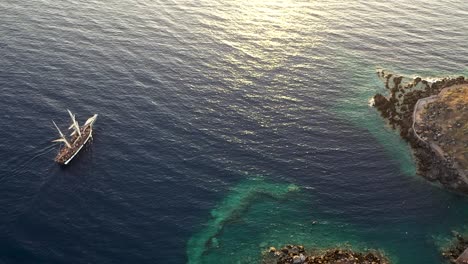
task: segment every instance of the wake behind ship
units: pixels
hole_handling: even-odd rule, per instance
[[[70,136],[71,138],[69,139],[65,136],[55,123],[53,122],[60,135],[60,139],[53,140],[53,142],[61,142],[65,144],[60,149],[55,159],[56,162],[63,165],[67,165],[79,152],[82,148],[89,140],[92,136],[93,129],[93,125],[99,115],[95,114],[86,121],[84,125],[80,127],[78,123],[75,118],[75,115],[69,110],[67,110],[71,118],[72,123],[69,128],[69,130],[73,130]]]

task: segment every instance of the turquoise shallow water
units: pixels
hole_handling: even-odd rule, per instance
[[[418,23],[428,22],[417,12],[411,17],[408,13],[412,5],[399,5],[392,3],[384,6],[393,14],[380,13],[381,17],[376,16],[375,12],[363,14],[361,22],[364,26],[353,25],[354,20],[342,14],[351,30],[334,30],[324,42],[331,51],[334,73],[321,77],[331,82],[332,92],[340,92],[332,106],[326,108],[339,119],[347,121],[351,127],[349,132],[342,128],[342,132],[360,133],[375,145],[371,147],[353,146],[353,139],[348,140],[347,150],[360,155],[350,172],[368,167],[372,171],[355,177],[345,177],[350,181],[348,190],[342,191],[340,187],[346,188],[345,182],[331,193],[309,186],[288,198],[274,199],[267,197],[255,199],[237,220],[223,224],[223,231],[213,238],[217,244],[206,243],[203,257],[191,259],[189,242],[189,260],[202,263],[213,263],[222,259],[228,263],[251,263],[259,260],[259,252],[271,246],[277,247],[291,243],[303,244],[312,248],[322,248],[338,246],[351,247],[358,250],[380,249],[395,263],[441,263],[440,248],[449,244],[451,239],[450,230],[464,230],[467,217],[466,198],[445,191],[416,175],[416,168],[408,145],[401,140],[396,132],[388,127],[375,110],[369,107],[367,102],[377,92],[384,92],[383,84],[376,74],[376,70],[383,69],[410,77],[420,76],[431,78],[466,75],[467,69],[463,61],[450,67],[451,62],[443,62],[440,57],[421,51],[429,40],[432,49],[441,48],[440,53],[433,51],[448,60],[451,54],[464,51],[459,47],[461,39],[456,43],[456,51],[445,47],[451,43],[440,44],[435,40],[430,40],[430,33],[419,36],[407,31],[429,30]],[[373,155],[383,149],[384,162],[392,165],[391,173],[374,163],[378,156]],[[449,24],[451,17],[447,15],[439,19],[447,19],[445,26]],[[353,186],[355,180],[364,186]],[[330,185],[337,183],[330,177]],[[346,47],[348,40],[353,48]],[[337,42],[346,43],[342,45],[334,46]],[[322,58],[316,59],[326,65]],[[397,23],[393,27],[386,23]],[[347,12],[357,11],[355,7]],[[393,175],[386,179],[387,173]],[[333,204],[333,198],[339,202]],[[237,195],[235,190],[231,195]]]
[[[0,91],[1,121],[0,144],[0,263],[250,263],[258,261],[261,251],[271,245],[299,243],[315,247],[348,245],[358,249],[373,248],[383,250],[395,263],[424,264],[441,263],[437,247],[445,243],[452,229],[464,230],[468,214],[466,197],[447,192],[417,176],[409,149],[367,103],[374,93],[384,91],[375,71],[382,68],[405,76],[434,77],[468,75],[468,7],[463,1],[341,1],[327,0],[305,1],[279,0],[175,1],[65,1],[35,0],[26,2],[8,1],[0,2]],[[94,141],[68,168],[61,168],[52,163],[57,146],[49,146],[55,135],[50,119],[65,127],[68,107],[82,120],[94,113],[99,114]]]
[[[220,259],[227,263],[248,263],[259,262],[260,252],[271,246],[279,247],[285,244],[302,244],[309,248],[320,249],[325,249],[329,247],[341,247],[352,248],[356,250],[379,249],[395,263],[439,263],[443,262],[440,257],[440,247],[447,246],[451,240],[450,227],[464,233],[466,228],[461,220],[467,216],[466,211],[461,210],[466,200],[454,200],[440,192],[434,192],[422,199],[435,196],[439,199],[445,199],[439,203],[449,203],[442,217],[432,214],[425,214],[426,220],[420,220],[413,216],[389,215],[388,205],[383,204],[381,210],[369,210],[365,205],[361,207],[361,213],[346,217],[331,208],[311,210],[318,199],[313,194],[308,195],[298,190],[283,197],[274,196],[276,188],[288,188],[279,184],[271,188],[272,195],[252,194],[259,197],[249,199],[248,203],[244,202],[238,203],[236,198],[243,187],[234,190],[216,210],[224,211],[227,206],[230,214],[222,215],[217,214],[213,219],[218,219],[228,216],[224,221],[209,221],[203,229],[192,237],[188,244],[188,256],[190,261],[194,263],[214,263]],[[404,211],[419,212],[421,217],[421,209],[401,201],[392,211]],[[438,217],[439,223],[430,225],[428,219],[432,221]],[[193,243],[203,237],[203,243]],[[234,207],[237,211],[235,215],[231,214]],[[217,231],[216,235],[211,231],[214,227]],[[414,254],[421,251],[425,254]]]

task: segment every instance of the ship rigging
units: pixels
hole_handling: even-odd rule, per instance
[[[68,129],[72,131],[69,138],[66,137],[59,128],[54,121],[52,121],[58,132],[59,132],[60,138],[53,140],[52,142],[64,143],[60,149],[55,159],[56,162],[63,165],[67,165],[79,152],[86,143],[92,138],[93,126],[96,120],[98,115],[94,114],[92,117],[88,118],[84,125],[80,127],[75,115],[69,110],[67,110],[70,116],[71,120],[71,124]]]

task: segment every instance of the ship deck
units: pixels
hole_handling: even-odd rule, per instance
[[[77,135],[74,136],[71,140],[71,148],[67,147],[66,145],[64,146],[60,149],[58,154],[55,159],[56,162],[65,165],[73,159],[87,142],[92,135],[92,127],[93,126],[89,125],[87,126],[82,128],[81,131],[81,138]]]

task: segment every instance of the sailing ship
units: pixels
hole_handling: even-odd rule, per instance
[[[71,118],[72,123],[68,129],[73,131],[72,132],[69,139],[65,136],[59,128],[54,121],[52,121],[54,125],[60,134],[60,138],[52,141],[53,142],[57,142],[64,143],[60,149],[54,161],[62,165],[67,165],[78,153],[82,148],[89,140],[92,136],[93,129],[93,125],[99,115],[95,114],[91,117],[80,127],[76,120],[75,115],[71,111],[67,109],[68,112]]]

